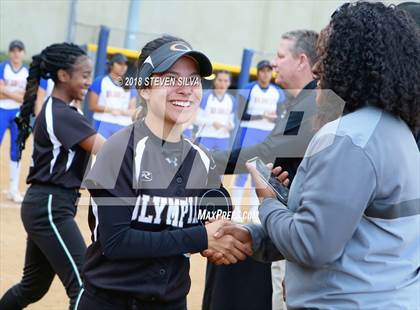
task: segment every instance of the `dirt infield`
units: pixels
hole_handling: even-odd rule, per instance
[[[20,206],[7,200],[4,191],[8,189],[9,179],[9,136],[7,131],[4,137],[0,152],[0,183],[1,187],[0,202],[0,296],[2,296],[8,288],[18,282],[22,274],[24,259],[26,236],[20,217]],[[191,269],[190,273],[192,281],[192,286],[188,298],[188,309],[197,310],[201,308],[201,302],[204,285],[206,260],[197,254],[191,256]],[[65,290],[58,278],[56,276],[48,293],[38,302],[28,307],[29,310],[63,310],[68,309],[68,299],[66,295]],[[87,206],[80,206],[77,213],[76,220],[88,245],[90,242],[90,234],[87,222],[87,218],[88,210]],[[23,193],[26,187],[25,180],[26,175],[29,168],[30,156],[32,149],[31,140],[28,140],[28,145],[24,152],[22,163],[20,189]]]

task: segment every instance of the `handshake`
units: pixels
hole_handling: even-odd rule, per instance
[[[252,249],[252,237],[248,230],[243,226],[227,220],[219,219],[221,220],[215,220],[205,225],[207,233],[208,243],[208,248],[201,253],[202,256],[208,258],[209,261],[217,265],[225,264],[225,265],[237,263],[239,261],[245,260],[247,256],[251,256],[253,254]]]
[[[249,231],[243,226],[232,222],[228,220],[219,219],[212,221],[205,226],[207,232],[208,244],[208,249],[201,252],[202,256],[207,257],[209,261],[217,265],[226,264],[232,264],[245,259],[253,254],[252,249],[252,237]],[[256,193],[261,203],[266,198],[272,198],[276,199],[276,195],[274,192],[261,177],[256,168],[252,165],[248,163],[246,165],[256,185]],[[289,185],[288,172],[283,170],[280,166],[273,169],[273,164],[269,163],[267,168],[283,186],[287,187]]]

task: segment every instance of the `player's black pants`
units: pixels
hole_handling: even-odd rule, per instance
[[[185,297],[173,302],[165,303],[157,301],[142,301],[125,295],[118,292],[101,290],[85,283],[85,287],[81,292],[81,297],[76,310],[186,310],[187,306]]]
[[[70,309],[74,309],[81,286],[80,272],[84,259],[86,247],[79,229],[74,220],[76,213],[76,201],[78,197],[78,191],[55,186],[39,185],[34,184],[27,190],[21,209],[21,216],[27,235],[27,242],[23,275],[21,282],[10,288],[0,300],[0,310],[21,309],[41,299],[47,292],[56,273],[63,284],[70,299]]]

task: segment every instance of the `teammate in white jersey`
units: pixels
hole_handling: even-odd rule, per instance
[[[108,138],[114,133],[132,123],[131,116],[135,110],[136,106],[136,90],[127,90],[122,87],[123,78],[127,70],[127,58],[123,55],[118,53],[113,55],[109,62],[110,67],[109,74],[105,76],[99,77],[94,81],[89,91],[89,109],[94,112],[93,116],[95,128],[98,132],[106,138]]]
[[[274,127],[279,108],[286,98],[282,89],[271,82],[272,74],[272,68],[269,60],[262,60],[257,65],[257,81],[250,83],[243,89],[239,90],[238,101],[239,106],[238,110],[240,121],[239,139],[234,142],[239,146],[244,147],[262,142]],[[244,187],[248,179],[248,174],[241,174],[236,178],[233,193],[234,203],[235,207],[233,216],[236,220],[240,219],[241,211],[242,198],[244,191]],[[251,190],[249,202],[252,220],[258,223],[258,198]]]
[[[55,85],[54,81],[50,78],[48,79],[41,78],[40,80],[38,89],[34,108],[34,112],[35,116],[37,116],[41,110],[43,105],[51,95],[54,87]],[[74,99],[69,105],[74,107],[82,114],[83,114],[82,107],[82,102],[79,100]]]
[[[236,105],[236,101],[232,95],[227,92],[231,82],[231,76],[229,71],[218,71],[214,80],[214,89],[205,93],[201,102],[196,122],[199,129],[197,135],[199,143],[205,146],[210,150],[226,150],[229,146],[231,131],[234,127],[235,121]]]
[[[26,81],[28,74],[28,70],[23,64],[23,60],[25,53],[24,43],[19,40],[13,40],[9,46],[9,60],[0,63],[0,145],[5,132],[9,128],[11,138],[10,147],[10,185],[7,197],[17,203],[22,202],[22,197],[19,191],[19,172],[20,174],[18,148],[16,142],[18,134],[18,129],[14,120],[22,103],[26,85]]]
[[[38,115],[42,108],[43,104],[46,100],[49,96],[50,97],[54,87],[54,81],[51,79],[47,79],[41,78],[37,92],[36,100],[35,102],[34,111],[35,115]]]

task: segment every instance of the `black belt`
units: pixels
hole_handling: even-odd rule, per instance
[[[141,299],[131,294],[113,290],[108,290],[97,288],[86,282],[84,282],[84,289],[91,294],[107,301],[113,304],[127,307],[127,309],[134,310],[186,310],[186,297],[183,297],[177,300],[168,302],[164,302],[156,299],[154,297]]]

